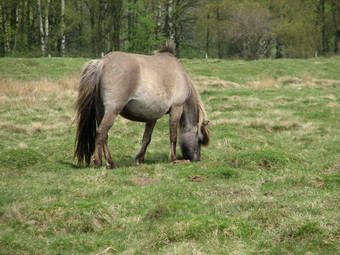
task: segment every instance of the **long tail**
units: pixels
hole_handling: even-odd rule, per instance
[[[97,60],[93,60],[86,64],[82,73],[80,82],[78,98],[76,104],[76,108],[77,112],[76,116],[77,124],[77,129],[75,141],[76,146],[75,148],[74,157],[76,157],[78,165],[82,164],[84,159],[87,166],[89,166],[91,162],[91,157],[94,152],[95,148],[96,126],[96,99],[99,95],[99,85],[103,70],[104,65],[103,61]]]

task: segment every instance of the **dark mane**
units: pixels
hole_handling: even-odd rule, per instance
[[[174,43],[170,41],[168,41],[155,52],[157,53],[163,53],[168,52],[173,55],[177,54],[176,53],[176,47]]]

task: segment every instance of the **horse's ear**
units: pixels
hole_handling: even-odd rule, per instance
[[[208,122],[210,121],[205,121],[201,127],[201,131],[202,135],[201,144],[204,146],[208,146],[210,142],[210,132],[208,126]]]

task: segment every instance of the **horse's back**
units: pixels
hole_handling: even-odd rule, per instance
[[[181,64],[174,56],[169,53],[160,53],[153,56],[147,56],[143,55],[115,52],[108,55],[103,59],[104,63],[104,69],[101,88],[101,95],[104,103],[113,107],[125,105],[120,114],[127,118],[138,121],[148,121],[159,118],[168,112],[173,105],[179,105],[184,103],[190,93],[190,89],[188,85],[188,78]]]

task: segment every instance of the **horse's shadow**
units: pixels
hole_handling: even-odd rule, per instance
[[[166,164],[170,163],[168,158],[168,154],[164,153],[153,156],[149,155],[145,160],[144,165]],[[115,163],[118,168],[124,168],[139,167],[139,165],[136,165],[135,160],[134,162],[134,157],[130,157],[132,158],[127,158],[119,159],[115,160]],[[66,166],[70,168],[75,170],[80,169],[84,169],[88,167],[78,165],[73,162],[71,162],[63,160],[59,160],[58,163],[64,166]],[[102,168],[105,168],[105,161],[103,160]],[[180,159],[183,157],[179,156],[178,158]]]
[[[70,162],[62,160],[58,160],[58,163],[64,166],[68,166],[69,168],[76,169],[81,169],[84,168],[80,166],[76,164],[75,164],[72,162]]]

